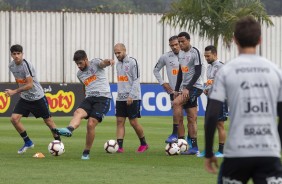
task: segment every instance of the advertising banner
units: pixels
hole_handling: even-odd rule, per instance
[[[43,88],[46,96],[49,103],[49,109],[53,116],[71,116],[75,110],[84,99],[83,85],[77,83],[75,84],[56,84],[52,83],[48,84],[42,83]],[[159,84],[141,84],[142,96],[142,105],[141,116],[172,116],[171,104],[169,96],[163,89]],[[7,117],[11,116],[14,107],[16,103],[19,99],[19,95],[15,95],[11,97],[6,97],[4,93],[5,89],[13,89],[17,88],[17,84],[12,84],[2,83],[0,86],[0,117]],[[115,116],[115,100],[117,96],[117,84],[111,84],[112,97],[110,110],[107,114],[107,116]],[[198,101],[198,116],[204,116],[207,100],[206,96],[202,94]]]

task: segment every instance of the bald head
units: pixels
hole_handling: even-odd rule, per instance
[[[122,43],[117,43],[114,47],[114,52],[118,60],[121,61],[126,57],[126,48],[124,44]]]
[[[123,43],[117,43],[114,47],[114,49],[118,48],[126,51],[126,47],[125,46]]]

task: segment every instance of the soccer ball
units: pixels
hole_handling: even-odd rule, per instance
[[[180,152],[184,152],[188,150],[188,144],[186,140],[182,139],[178,139],[178,144],[177,142],[179,149],[180,147]]]
[[[180,153],[180,149],[177,144],[178,143],[168,143],[165,148],[165,150],[166,154],[170,156],[177,155]]]
[[[48,146],[48,151],[54,156],[59,156],[63,154],[65,152],[64,145],[61,141],[57,140],[53,140],[55,141],[50,142]]]
[[[117,152],[118,148],[119,148],[118,144],[116,140],[108,140],[104,145],[104,150],[108,153],[113,153]]]

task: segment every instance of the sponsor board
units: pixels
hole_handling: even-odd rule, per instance
[[[52,116],[71,116],[80,103],[84,98],[83,86],[80,84],[57,84],[49,83],[51,84],[41,83],[42,86],[48,101],[49,105],[50,112],[52,113]],[[171,116],[172,114],[170,97],[163,89],[159,84],[141,84],[142,98],[142,103],[141,116]],[[17,84],[12,84],[2,83],[0,86],[0,117],[9,117],[12,113],[14,107],[16,103],[19,99],[19,95],[15,95],[10,98],[6,97],[4,93],[4,89],[13,89],[17,88]],[[117,84],[110,84],[112,96],[110,111],[107,114],[107,116],[115,116],[115,100],[117,96]],[[204,116],[206,106],[207,102],[207,97],[202,94],[198,100],[198,116]]]

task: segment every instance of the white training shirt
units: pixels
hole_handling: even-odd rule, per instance
[[[275,65],[265,58],[255,55],[243,54],[224,65],[218,72],[211,90],[210,99],[218,100],[218,101],[224,102],[227,97],[230,110],[230,126],[227,140],[224,149],[224,153],[225,157],[280,157],[280,140],[277,129],[277,103],[282,101],[282,73]]]

